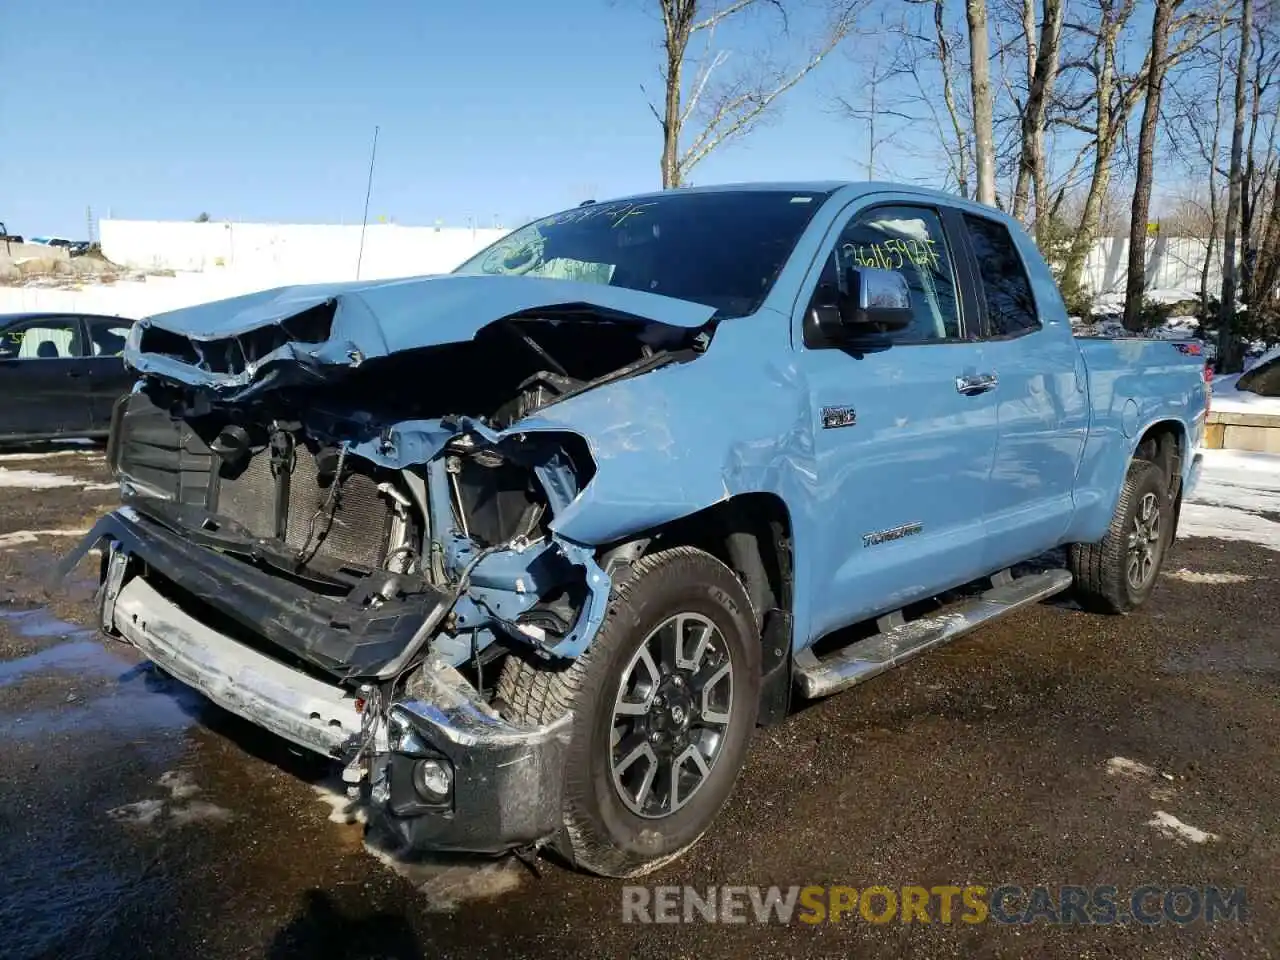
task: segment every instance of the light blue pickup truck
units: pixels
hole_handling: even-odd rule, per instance
[[[65,561],[65,569],[102,543],[101,626],[225,708],[340,764],[351,794],[368,802],[385,837],[407,849],[495,853],[548,846],[581,869],[635,877],[681,855],[709,828],[733,787],[755,726],[783,721],[793,698],[832,695],[991,620],[1071,587],[1087,610],[1124,614],[1149,597],[1198,466],[1207,395],[1198,343],[1075,338],[1050,272],[1021,228],[1001,212],[941,193],[887,184],[805,183],[687,189],[584,205],[527,224],[445,276],[276,289],[151,317],[133,326],[125,353],[139,383],[114,412],[109,455],[123,498]]]

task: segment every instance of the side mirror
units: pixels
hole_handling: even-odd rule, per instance
[[[867,267],[853,267],[846,272],[846,291],[837,291],[826,285],[820,287],[810,311],[810,323],[824,339],[836,341],[904,329],[913,321],[910,290],[905,277],[896,271]]]

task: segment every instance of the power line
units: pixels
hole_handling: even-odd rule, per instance
[[[356,269],[356,279],[360,279],[360,273],[369,206],[376,154],[376,147],[379,127],[375,125],[373,138],[364,209]]]

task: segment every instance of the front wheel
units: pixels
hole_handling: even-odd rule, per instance
[[[1072,544],[1069,549],[1069,565],[1075,579],[1076,594],[1083,607],[1094,612],[1127,613],[1145,602],[1153,590],[1173,533],[1173,507],[1164,472],[1156,463],[1136,459],[1130,464],[1111,524],[1103,540],[1093,544]]]
[[[709,828],[734,786],[756,721],[760,680],[760,643],[746,592],[731,570],[708,553],[689,547],[676,547],[639,559],[613,591],[605,621],[588,650],[568,667],[554,672],[509,655],[497,689],[507,715],[527,723],[547,723],[572,710],[571,742],[565,764],[563,824],[555,849],[577,866],[605,876],[632,877],[648,873],[684,853]]]

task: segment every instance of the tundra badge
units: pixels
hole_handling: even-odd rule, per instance
[[[863,536],[864,547],[868,547],[899,539],[919,533],[922,528],[922,524],[918,522],[912,522],[888,529],[869,533]]]

